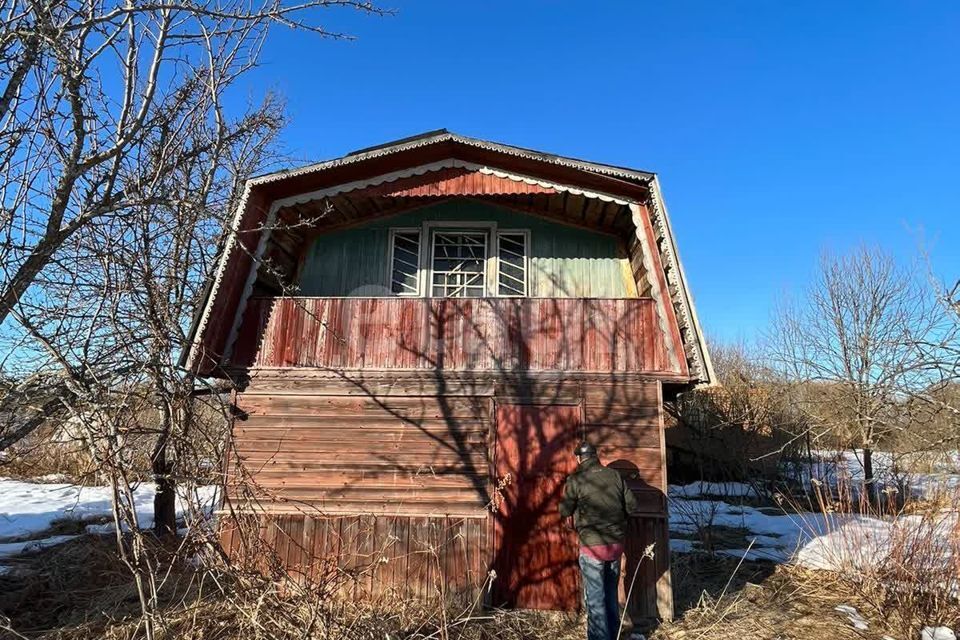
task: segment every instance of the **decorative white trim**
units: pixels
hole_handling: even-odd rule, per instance
[[[513,181],[557,190],[626,206],[633,201],[605,193],[585,190],[564,184],[552,182],[528,176],[509,172],[486,165],[481,165],[452,158],[396,171],[319,190],[293,195],[274,201],[271,208],[276,209],[304,203],[358,190],[369,188],[407,178],[451,168],[461,168]]]
[[[248,201],[255,182],[249,179],[245,184],[242,194],[233,217],[226,231],[227,235],[222,251],[218,259],[213,281],[209,292],[204,303],[204,307],[194,330],[190,333],[191,339],[187,347],[187,357],[184,364],[186,369],[193,369],[199,354],[198,339],[204,332],[209,321],[210,311],[218,293],[224,277],[227,264],[236,244],[242,221],[246,214]]]
[[[685,349],[691,375],[707,384],[714,384],[716,379],[712,364],[695,308],[682,266],[658,179],[655,176],[650,185],[650,210],[651,222],[656,233],[666,241],[662,243],[661,256],[666,278],[680,328],[681,338],[690,348]]]
[[[224,346],[223,361],[229,363],[245,310],[254,287],[270,233],[276,222],[277,215],[275,210],[271,208],[261,231],[255,251],[251,261],[251,267],[240,296],[231,328]]]

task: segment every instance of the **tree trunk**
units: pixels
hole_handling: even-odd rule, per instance
[[[152,470],[156,487],[154,502],[154,531],[158,537],[164,537],[173,536],[176,531],[176,501],[175,483],[171,475],[173,465],[167,461],[165,438],[162,438],[155,449],[152,461]]]
[[[867,498],[871,504],[876,504],[875,500],[876,490],[872,455],[873,453],[872,449],[864,446],[863,453],[864,487]]]

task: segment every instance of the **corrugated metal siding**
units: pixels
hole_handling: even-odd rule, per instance
[[[308,248],[300,278],[300,293],[309,296],[388,296],[387,268],[389,227],[418,227],[425,221],[492,221],[502,228],[522,228],[531,230],[530,291],[534,297],[605,297],[618,298],[635,296],[636,287],[625,279],[629,257],[622,252],[615,237],[554,223],[485,203],[464,200],[445,203],[372,223],[364,227],[334,232],[317,237]]]
[[[401,179],[364,190],[365,196],[413,197],[430,197],[451,195],[468,196],[495,195],[550,194],[558,193],[557,189],[534,182],[518,181],[465,168],[447,168],[427,174]]]
[[[251,298],[237,342],[234,364],[258,367],[324,367],[348,369],[395,369],[519,371],[662,372],[666,362],[661,335],[655,324],[655,302],[651,299],[503,299],[299,298]]]

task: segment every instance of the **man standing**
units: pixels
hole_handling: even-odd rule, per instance
[[[574,452],[578,460],[578,468],[568,476],[559,509],[562,518],[573,517],[573,526],[577,531],[581,545],[579,559],[588,618],[587,640],[616,640],[619,632],[620,616],[618,601],[620,562],[624,549],[628,515],[637,509],[637,500],[618,472],[601,464],[594,446],[584,440]]]

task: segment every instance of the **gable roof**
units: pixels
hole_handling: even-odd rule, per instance
[[[432,145],[443,143],[451,143],[566,167],[589,171],[604,175],[645,182],[653,178],[655,173],[612,165],[592,162],[460,135],[444,129],[436,130],[353,151],[341,157],[292,169],[283,170],[256,177],[252,180],[267,180],[280,179],[292,175],[314,172]]]
[[[654,291],[663,290],[672,303],[666,311],[679,327],[682,350],[692,381],[711,384],[715,377],[679,257],[656,174],[613,165],[601,164],[458,135],[445,130],[438,130],[359,150],[331,160],[257,176],[248,180],[233,220],[226,232],[213,274],[209,280],[189,333],[189,347],[181,356],[181,365],[202,374],[213,373],[229,355],[245,303],[254,286],[264,250],[279,208],[361,189],[373,188],[396,193],[414,177],[431,172],[469,171],[489,175],[488,184],[526,183],[528,189],[496,187],[501,191],[532,193],[566,192],[630,206],[636,223],[640,206],[647,208],[651,228],[649,238],[637,231],[646,253],[655,249],[661,268],[651,284]]]

